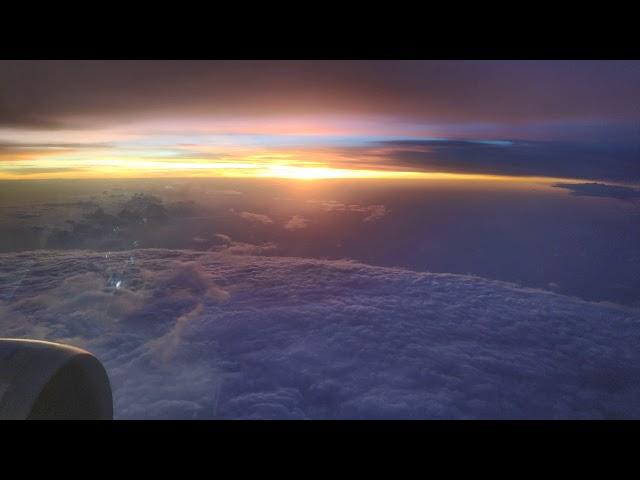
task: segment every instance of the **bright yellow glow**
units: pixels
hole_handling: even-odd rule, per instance
[[[385,169],[379,168],[380,164],[374,160],[359,159],[359,163],[355,163],[349,158],[328,150],[276,150],[227,147],[222,154],[204,158],[195,156],[173,156],[173,150],[151,149],[126,149],[114,150],[95,148],[84,150],[55,150],[21,151],[18,157],[15,152],[4,158],[0,158],[0,180],[50,179],[194,177],[257,178],[275,178],[310,181],[328,179],[414,179],[458,181],[464,180],[500,182],[506,186],[520,184],[524,182],[541,186],[571,179],[520,177],[438,172],[422,172]],[[198,149],[205,151],[206,146]]]
[[[445,172],[421,172],[339,168],[308,166],[270,165],[262,165],[254,163],[228,163],[196,162],[180,163],[142,160],[130,161],[122,161],[102,159],[94,162],[89,169],[86,164],[71,162],[64,166],[70,170],[50,171],[40,171],[41,165],[33,164],[18,169],[0,169],[0,180],[36,179],[131,178],[200,178],[204,177],[219,178],[262,178],[287,179],[305,181],[316,181],[334,179],[389,179],[451,181],[456,182],[466,181],[479,182],[498,182],[506,187],[527,184],[527,188],[543,188],[553,183],[571,181],[572,179],[537,177],[518,177],[491,175],[449,173]]]
[[[56,179],[175,178],[183,177],[266,178],[312,181],[339,179],[393,179],[453,182],[466,182],[465,189],[488,182],[500,188],[548,188],[552,183],[576,181],[570,178],[524,177],[463,173],[407,171],[407,164],[394,164],[394,150],[379,139],[403,135],[402,129],[382,118],[371,124],[365,119],[348,119],[341,117],[303,118],[283,116],[278,118],[160,119],[145,118],[115,127],[102,126],[98,128],[38,130],[0,128],[0,180]],[[432,137],[432,132],[412,132],[419,136]]]
[[[267,167],[266,171],[258,176],[264,177],[283,178],[306,180],[329,179],[344,178],[417,178],[425,175],[422,173],[414,172],[350,169],[346,169],[322,167],[304,167],[275,165]]]

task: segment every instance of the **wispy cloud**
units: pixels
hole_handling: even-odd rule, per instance
[[[246,220],[251,222],[258,223],[266,225],[270,225],[274,223],[272,219],[268,216],[264,214],[255,213],[243,211],[237,215]]]

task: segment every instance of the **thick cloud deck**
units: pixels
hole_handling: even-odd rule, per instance
[[[640,418],[640,311],[595,303],[468,276],[419,273],[399,269],[379,268],[348,262],[163,250],[138,250],[113,254],[78,252],[35,252],[0,255],[0,335],[39,338],[71,343],[91,350],[105,363],[114,387],[116,418]]]

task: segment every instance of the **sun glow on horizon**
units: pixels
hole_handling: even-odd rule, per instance
[[[94,179],[153,178],[265,178],[313,181],[347,179],[481,181],[499,182],[504,185],[528,183],[547,185],[559,181],[573,181],[567,178],[513,176],[467,172],[427,171],[411,170],[405,165],[395,163],[383,146],[371,142],[365,152],[335,145],[287,145],[286,138],[260,138],[261,145],[243,141],[240,137],[228,138],[222,143],[220,139],[157,135],[149,137],[120,140],[109,143],[82,144],[48,143],[53,139],[46,136],[31,144],[19,145],[0,153],[0,180]],[[102,138],[95,135],[87,138]],[[208,144],[202,140],[212,140]],[[24,140],[35,140],[30,137]]]
[[[272,155],[264,155],[264,159],[250,156],[236,162],[216,162],[194,159],[179,162],[162,159],[97,159],[92,161],[90,165],[83,161],[56,162],[55,168],[36,161],[4,162],[0,167],[0,180],[30,180],[64,179],[73,180],[89,179],[194,178],[283,179],[302,181],[314,181],[348,179],[409,180],[496,182],[506,185],[527,184],[549,185],[558,181],[567,182],[576,181],[575,179],[561,178],[494,175],[469,173],[436,172],[397,170],[343,168],[330,166],[312,162],[301,162],[297,166],[287,158],[287,163],[278,163]]]

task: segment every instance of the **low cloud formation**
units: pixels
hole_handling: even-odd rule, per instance
[[[602,184],[603,183],[583,183],[579,184],[569,183],[557,183],[553,187],[566,189],[570,191],[572,195],[579,196],[602,197],[628,201],[632,201],[640,198],[640,189],[622,186]]]
[[[309,224],[309,220],[297,215],[295,215],[289,220],[285,223],[284,228],[288,230],[298,230],[306,228]]]
[[[174,215],[179,216],[184,215],[184,206],[180,201],[168,207],[157,196],[135,193],[114,211],[109,211],[95,203],[93,211],[84,214],[79,220],[68,220],[64,228],[54,228],[46,241],[46,247],[56,249],[82,248],[105,249],[125,249],[138,247],[143,239],[156,236],[149,230],[161,228],[169,224],[170,216]]]
[[[209,250],[213,252],[223,252],[228,254],[241,255],[251,255],[255,256],[264,255],[271,255],[277,253],[278,245],[272,242],[267,242],[260,244],[254,244],[245,242],[237,241],[225,234],[215,234],[213,240],[214,243]]]
[[[367,208],[368,215],[362,220],[365,222],[372,222],[377,220],[387,215],[388,211],[384,205],[373,205]]]
[[[272,242],[268,242],[261,244],[254,244],[242,242],[237,242],[233,241],[223,250],[224,252],[237,255],[269,255],[274,254],[277,250],[277,244]]]
[[[308,200],[309,203],[317,205],[325,211],[330,212],[356,212],[366,214],[363,218],[363,222],[370,222],[381,219],[389,213],[389,209],[382,205],[370,205],[348,204],[333,200]]]
[[[0,254],[0,292],[12,292],[0,298],[0,335],[65,341],[91,350],[104,362],[112,381],[116,418],[407,418],[640,418],[640,350],[640,311],[616,306],[599,304],[470,276],[421,273],[401,269],[373,267],[352,262],[230,255],[226,252],[204,252],[151,249],[107,254],[77,251]]]
[[[193,248],[201,250],[208,250],[221,241],[214,235],[219,228],[243,224],[246,230],[246,222],[235,215],[230,215],[227,208],[220,207],[214,202],[195,202],[187,196],[179,196],[168,194],[164,197],[153,194],[129,191],[125,193],[109,193],[105,189],[100,197],[85,195],[86,200],[63,201],[12,205],[0,207],[0,223],[3,229],[0,239],[0,251],[19,251],[35,249],[86,249],[106,251],[125,250],[140,248]]]
[[[244,211],[246,212],[240,212],[238,215],[242,218],[248,221],[269,225],[274,223],[272,219],[268,216],[263,214],[254,213]]]

